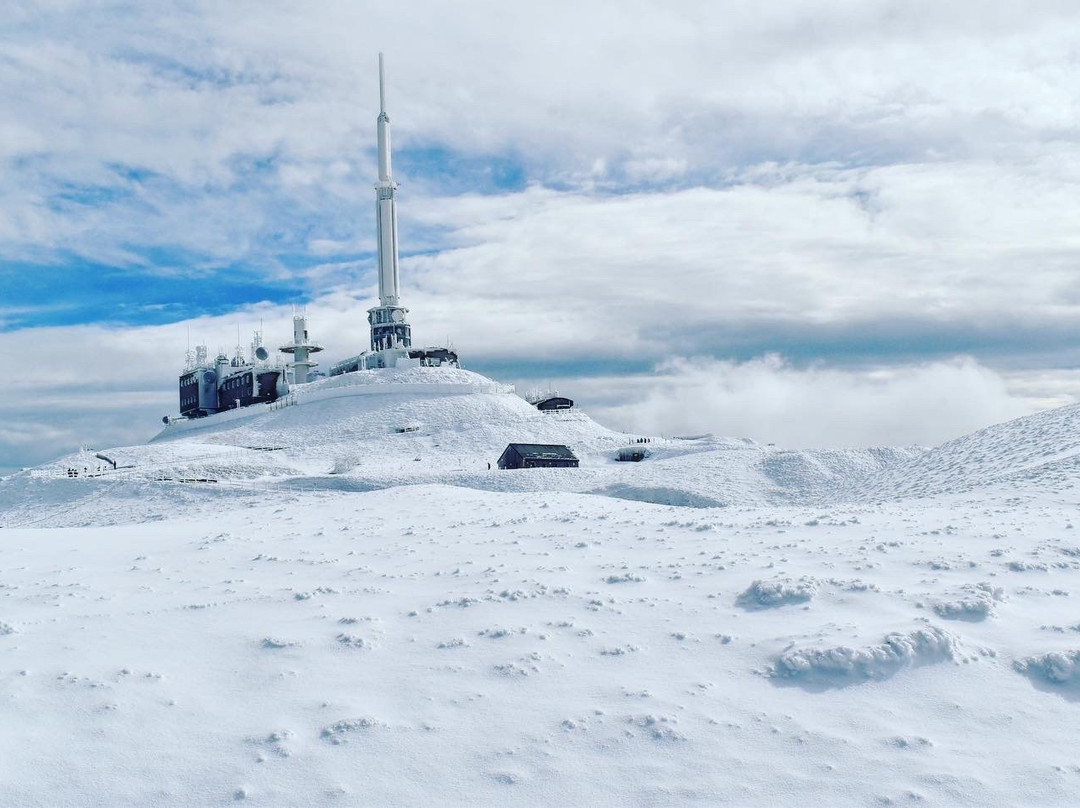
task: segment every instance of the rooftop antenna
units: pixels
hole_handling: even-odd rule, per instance
[[[190,324],[187,327],[187,345],[185,353],[185,370],[191,370],[194,366],[194,357],[191,349],[190,334]]]
[[[237,329],[237,338],[234,358],[232,363],[234,367],[239,367],[244,364],[244,359],[240,333],[240,325],[238,321],[236,325]]]

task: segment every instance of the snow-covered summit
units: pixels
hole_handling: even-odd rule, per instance
[[[217,498],[264,500],[268,492],[281,497],[297,490],[368,490],[406,484],[440,484],[499,491],[573,491],[658,503],[706,507],[770,503],[824,502],[849,483],[913,453],[907,450],[796,451],[765,447],[750,440],[706,436],[695,439],[650,437],[641,445],[649,455],[643,462],[617,462],[618,450],[646,438],[609,429],[579,411],[541,412],[505,386],[474,372],[453,368],[406,368],[353,373],[303,385],[283,401],[168,425],[151,443],[68,456],[0,484],[0,506],[7,524],[60,524],[129,521],[131,498],[138,499],[144,518],[166,517],[192,501],[198,509]],[[580,469],[536,469],[521,473],[497,471],[496,460],[508,443],[565,443],[579,456]],[[77,480],[67,476],[70,467],[82,470]]]
[[[1080,406],[1067,407],[992,426],[932,449],[788,450],[741,439],[706,436],[692,439],[631,435],[607,428],[580,411],[541,412],[506,386],[475,372],[454,368],[411,367],[356,372],[303,385],[278,402],[170,424],[147,445],[119,447],[72,455],[0,482],[0,512],[5,525],[99,524],[170,517],[191,503],[198,510],[215,500],[259,502],[305,490],[364,491],[404,485],[437,484],[493,491],[565,491],[663,504],[703,507],[774,505],[822,506],[971,492],[996,484],[1061,491],[1073,485],[1080,467]],[[581,461],[580,468],[499,472],[495,462],[508,443],[567,444]],[[648,454],[643,462],[617,462],[620,449],[639,444]]]
[[[481,393],[512,393],[514,386],[500,384],[480,374],[452,366],[430,367],[411,365],[390,368],[361,370],[294,386],[283,398],[268,404],[258,404],[226,411],[202,418],[184,418],[171,420],[153,440],[162,440],[197,432],[216,431],[228,427],[237,421],[246,420],[288,407],[305,405],[334,398],[345,398],[367,395],[399,394],[438,395]]]

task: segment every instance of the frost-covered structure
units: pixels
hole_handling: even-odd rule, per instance
[[[401,305],[396,191],[398,187],[392,176],[391,138],[390,119],[386,109],[385,77],[383,55],[379,54],[380,111],[377,122],[378,162],[379,177],[375,185],[376,199],[376,225],[379,304],[368,311],[370,330],[370,350],[340,362],[331,369],[331,375],[338,375],[359,370],[392,367],[403,361],[414,361],[428,366],[458,365],[457,353],[447,347],[413,348],[411,327],[407,320],[408,309]]]
[[[251,345],[250,360],[246,358],[239,343],[232,358],[221,352],[211,362],[207,346],[201,345],[188,354],[186,365],[179,379],[180,418],[185,419],[201,418],[259,404],[272,404],[288,394],[292,386],[306,384],[323,374],[311,374],[318,365],[311,357],[325,348],[309,336],[306,313],[294,314],[292,340],[278,349],[292,357],[290,362],[270,361],[270,354],[263,345],[261,330],[256,333]],[[379,175],[375,185],[376,203],[377,266],[379,304],[367,311],[370,334],[369,349],[334,365],[328,375],[337,376],[364,370],[392,368],[402,365],[459,367],[457,352],[448,347],[413,348],[407,309],[401,303],[396,198],[397,185],[392,176],[390,122],[387,112],[383,57],[379,54],[380,112],[377,119],[377,134]],[[173,419],[167,415],[163,420],[168,425]]]

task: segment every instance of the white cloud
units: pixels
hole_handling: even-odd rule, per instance
[[[548,362],[568,368],[579,362],[657,362],[671,356],[701,353],[730,357],[804,347],[802,357],[831,355],[837,363],[855,358],[880,367],[910,359],[890,356],[891,340],[907,340],[899,354],[930,357],[957,353],[972,334],[986,346],[985,362],[1007,355],[1025,362],[1025,352],[1067,351],[1080,305],[1080,287],[1070,269],[1072,167],[1079,156],[1063,146],[1022,174],[1007,166],[964,163],[855,169],[761,168],[747,182],[724,187],[614,196],[537,188],[499,197],[409,198],[402,239],[409,241],[409,226],[438,229],[448,248],[404,259],[402,275],[416,341],[431,345],[452,337],[466,364]],[[174,381],[189,326],[194,340],[231,347],[238,321],[245,336],[263,319],[270,344],[285,340],[289,325],[289,307],[260,305],[215,318],[137,329],[81,327],[0,333],[0,354],[20,357],[32,370],[8,382],[7,417],[80,425],[63,439],[44,441],[38,447],[58,452],[82,442],[142,440],[152,433],[160,416],[174,409]],[[312,286],[329,290],[309,306],[313,333],[327,346],[326,365],[365,348],[368,336],[365,311],[375,297],[361,264],[322,264],[306,271]],[[56,397],[89,401],[96,395],[95,415],[74,418]],[[1062,401],[1062,391],[1045,378],[1024,396]],[[898,436],[871,420],[861,439],[880,441]],[[157,397],[133,419],[129,391]]]
[[[399,147],[442,147],[483,157],[496,153],[521,159],[533,180],[618,186],[623,182],[720,179],[733,169],[766,162],[874,164],[983,158],[1023,165],[1031,147],[1071,139],[1077,117],[1076,16],[1067,2],[868,3],[828,0],[751,4],[736,2],[499,4],[482,0],[452,4],[423,0],[405,7],[348,0],[321,2],[205,2],[143,6],[124,2],[17,4],[0,42],[0,156],[9,169],[0,174],[0,243],[7,252],[60,248],[120,262],[123,244],[179,244],[223,256],[249,255],[303,212],[327,230],[342,230],[358,208],[367,215],[375,98],[374,53],[385,49],[390,57],[391,101]],[[86,206],[59,213],[48,201],[63,185],[114,185],[116,164],[152,172],[163,181],[136,184],[137,197],[106,204],[114,216]],[[404,177],[423,194],[430,176]],[[342,232],[314,232],[311,238],[341,240]],[[254,162],[267,172],[249,188]]]
[[[1080,163],[1075,4],[1058,0],[877,3],[847,0],[498,3],[488,0],[394,4],[337,0],[314,4],[280,0],[163,4],[9,2],[0,46],[0,282],[16,282],[24,261],[43,266],[70,257],[216,279],[212,267],[230,266],[280,279],[296,256],[319,263],[301,273],[313,297],[313,328],[337,358],[365,346],[369,280],[358,254],[372,249],[371,190],[376,51],[387,51],[396,146],[519,165],[527,189],[517,194],[439,196],[448,175],[456,192],[470,180],[430,162],[402,175],[402,245],[404,283],[418,340],[454,338],[466,361],[653,362],[675,355],[750,356],[767,350],[886,367],[963,352],[1015,369],[1066,365],[1080,357],[1080,281],[1077,276]],[[168,404],[186,328],[181,325],[114,331],[89,327],[0,334],[0,351],[35,369],[13,381],[2,408],[11,424],[47,424],[36,447],[142,438],[144,420]],[[287,328],[288,309],[263,306],[195,324],[216,348],[238,319]],[[970,367],[922,365],[927,384],[979,378],[989,402],[1002,401]],[[206,257],[200,266],[158,266],[144,256],[159,245]],[[1024,396],[1061,401],[1061,375],[1033,381]],[[812,397],[809,372],[781,367],[772,376]],[[866,402],[868,378],[839,371],[834,383]],[[0,289],[0,322],[23,305]],[[897,397],[905,389],[899,376],[885,386]],[[65,395],[86,403],[65,410]],[[896,431],[880,424],[867,437]]]
[[[418,322],[430,323],[436,333],[452,333],[473,355],[499,356],[659,358],[689,351],[725,355],[783,349],[784,341],[798,340],[813,353],[831,341],[842,343],[833,353],[883,357],[892,341],[914,356],[980,350],[1017,355],[1059,349],[1080,337],[1080,283],[1074,269],[1080,243],[1072,224],[1080,215],[1080,150],[1062,145],[1021,169],[989,162],[942,163],[858,169],[759,166],[745,181],[724,187],[612,196],[531,188],[517,195],[413,200],[409,218],[445,232],[446,250],[405,260],[402,275]]]
[[[1032,403],[1011,395],[1003,377],[968,358],[903,367],[860,371],[820,367],[796,369],[775,354],[743,363],[702,359],[673,359],[658,367],[655,374],[595,380],[581,385],[585,396],[578,396],[596,418],[626,430],[643,434],[688,435],[706,433],[747,437],[792,448],[859,447],[889,445],[935,445],[987,425],[1033,412]]]

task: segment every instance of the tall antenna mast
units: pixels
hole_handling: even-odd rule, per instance
[[[396,197],[397,185],[392,178],[390,118],[386,110],[385,69],[384,55],[379,53],[379,73],[380,110],[377,120],[378,178],[376,185],[376,226],[379,305],[369,311],[369,323],[371,327],[371,351],[390,349],[408,349],[411,345],[411,328],[406,320],[407,310],[400,304],[400,292]]]
[[[380,114],[386,114],[385,91],[384,64],[384,55],[380,51],[379,56],[379,80],[380,102]]]

